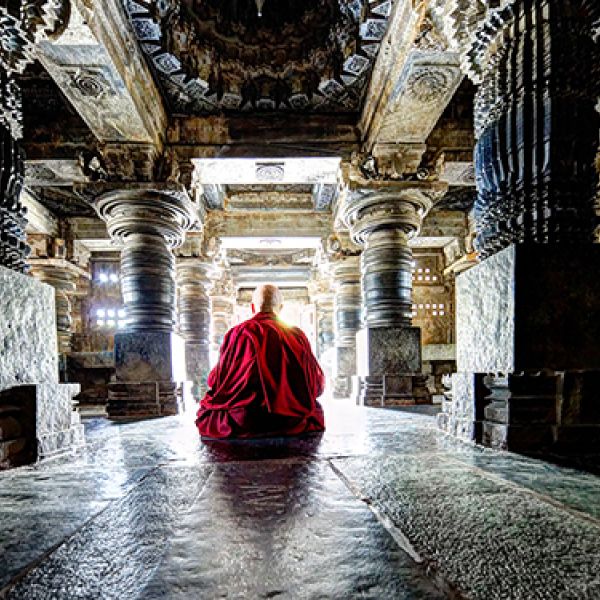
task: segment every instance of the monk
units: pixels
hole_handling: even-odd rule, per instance
[[[213,438],[240,438],[294,435],[325,430],[323,409],[316,399],[324,390],[324,376],[305,335],[299,328],[286,325],[277,316],[283,305],[282,293],[275,285],[260,285],[254,292],[252,302],[253,317],[228,331],[221,346],[219,362],[208,376],[209,390],[200,403],[196,423],[201,436]]]

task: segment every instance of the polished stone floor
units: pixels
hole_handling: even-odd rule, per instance
[[[436,430],[431,416],[404,411],[358,408],[345,401],[326,401],[328,429],[324,435],[293,439],[202,443],[195,433],[192,415],[115,426],[99,418],[86,423],[88,447],[78,455],[0,474],[0,599],[167,599],[258,598],[326,599],[330,598],[413,599],[437,598],[582,600],[600,598],[600,477],[513,455],[485,450],[453,440]]]

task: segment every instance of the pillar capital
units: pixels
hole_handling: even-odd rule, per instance
[[[95,210],[105,222],[111,239],[122,248],[121,261],[122,292],[126,311],[129,331],[173,331],[175,323],[175,260],[172,249],[181,245],[187,230],[193,226],[197,219],[196,206],[187,198],[187,193],[178,191],[163,191],[136,188],[108,192],[94,201]]]
[[[418,235],[424,217],[428,213],[436,199],[445,190],[445,185],[438,183],[396,182],[379,182],[368,184],[364,187],[349,189],[346,196],[345,204],[342,211],[342,218],[344,223],[348,228],[352,241],[359,245],[364,246],[370,234],[376,231],[384,229],[395,229],[404,233],[409,239]]]
[[[94,203],[94,207],[101,218],[106,222],[109,235],[114,242],[124,247],[131,236],[161,236],[169,249],[177,248],[183,244],[185,234],[198,220],[198,213],[196,207],[189,199],[186,192],[137,189],[127,189],[109,192],[99,197]]]

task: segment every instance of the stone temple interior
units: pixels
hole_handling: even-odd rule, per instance
[[[600,3],[592,0],[8,0],[0,3],[0,550],[0,598],[553,598],[600,598],[600,278],[600,184]],[[324,400],[329,428],[322,437],[202,444],[193,428],[194,414],[226,330],[250,317],[251,292],[259,283],[276,283],[285,295],[283,319],[304,330],[328,378]]]

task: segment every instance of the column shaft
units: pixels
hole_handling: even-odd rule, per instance
[[[124,239],[124,246],[121,253],[121,282],[124,305],[127,315],[127,331],[173,331],[175,320],[175,259],[172,252],[162,235],[128,234]]]
[[[335,343],[334,384],[334,397],[344,398],[349,396],[351,391],[351,379],[356,373],[356,334],[360,327],[361,315],[361,292],[359,256],[346,257],[334,267],[335,292],[334,301],[334,327]]]
[[[598,51],[593,39],[593,24],[600,10],[587,0],[544,1],[518,0],[500,14],[494,25],[502,28],[498,32],[490,31],[478,39],[481,46],[471,53],[485,68],[481,75],[475,101],[475,132],[477,141],[474,153],[478,194],[475,206],[477,231],[476,246],[481,257],[489,256],[513,243],[592,243],[596,224],[594,209],[597,181],[595,166],[600,118],[597,111]],[[485,45],[496,38],[501,43]]]
[[[179,330],[185,341],[187,379],[193,382],[192,396],[198,401],[206,390],[206,380],[209,368],[210,332],[211,304],[207,291],[209,284],[209,276],[212,266],[195,259],[181,259],[177,267]]]
[[[367,236],[365,246],[361,256],[362,292],[365,308],[365,322],[368,326],[379,327],[393,325],[410,327],[412,310],[412,252],[408,244],[408,235],[400,229],[388,228],[374,231]]]

